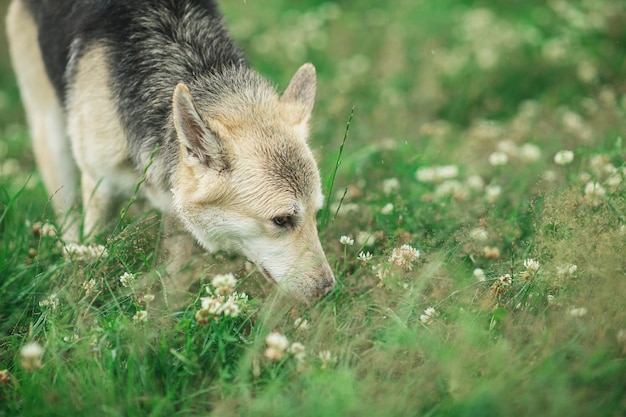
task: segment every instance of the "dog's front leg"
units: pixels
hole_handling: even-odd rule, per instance
[[[171,213],[164,218],[164,227],[163,248],[166,254],[166,272],[163,284],[164,284],[163,296],[167,305],[171,309],[179,308],[189,295],[189,288],[198,278],[201,266],[198,261],[192,256],[196,250],[196,246],[192,237],[183,227],[179,220]]]
[[[83,237],[87,237],[96,233],[98,227],[110,217],[110,212],[112,205],[113,195],[102,181],[95,181],[88,173],[83,172],[81,176],[81,183],[84,215],[83,232]]]

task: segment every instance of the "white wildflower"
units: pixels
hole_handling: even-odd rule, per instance
[[[37,342],[31,342],[21,347],[20,351],[21,365],[26,371],[30,371],[42,368],[43,364],[42,359],[43,359],[44,351],[43,347]]]
[[[394,205],[391,203],[387,203],[386,205],[382,207],[380,212],[384,215],[388,215],[392,213],[394,209]]]
[[[58,307],[60,303],[59,296],[58,298],[57,294],[53,293],[44,300],[40,301],[39,304],[40,307],[48,307],[51,311],[55,311]]]
[[[584,201],[593,206],[599,206],[604,199],[606,195],[606,190],[599,183],[595,182],[590,182],[586,184],[584,192]]]
[[[485,194],[488,201],[492,203],[495,202],[500,195],[501,193],[501,187],[498,185],[489,185],[485,187]]]
[[[213,297],[203,297],[199,300],[201,300],[201,306],[202,310],[206,310],[208,314],[219,314],[220,310],[222,306],[222,302],[219,298]]]
[[[469,233],[469,236],[471,240],[476,241],[484,241],[488,240],[489,236],[488,232],[484,228],[480,227],[472,229]]]
[[[481,191],[484,189],[485,185],[483,178],[479,175],[470,175],[466,180],[466,185],[471,189],[475,191]]]
[[[562,277],[572,276],[577,270],[577,265],[573,264],[569,264],[567,265],[557,266],[556,268],[556,272],[557,276]]]
[[[437,313],[435,309],[433,307],[429,307],[420,315],[419,319],[423,324],[430,325],[433,321],[433,320]]]
[[[499,258],[501,253],[498,247],[485,246],[483,249],[483,255],[485,258],[494,260]]]
[[[556,153],[554,157],[554,162],[559,165],[566,165],[571,163],[574,159],[574,155],[573,151],[569,150],[561,150]]]
[[[512,283],[512,276],[509,274],[505,274],[501,276],[500,275],[499,280],[503,286],[510,286]]]
[[[283,358],[286,350],[289,346],[289,342],[287,338],[282,334],[276,331],[271,333],[267,336],[265,340],[267,347],[264,353],[265,357],[271,360],[279,360]]]
[[[133,322],[136,323],[143,323],[147,322],[148,318],[148,312],[145,310],[139,310],[141,311],[137,311],[135,315],[132,318]]]
[[[465,200],[468,195],[467,190],[463,187],[462,183],[456,180],[445,180],[435,189],[434,194],[436,198],[441,198],[449,196],[453,196],[457,200]]]
[[[502,166],[507,164],[508,162],[508,157],[506,153],[501,151],[496,151],[489,155],[489,156],[488,160],[490,165],[495,166]]]
[[[486,276],[484,270],[480,268],[476,268],[473,272],[473,276],[480,282],[485,282],[486,280]]]
[[[298,318],[294,321],[294,325],[295,329],[300,330],[308,330],[309,328],[309,323],[307,319],[299,318]]]
[[[582,317],[586,315],[588,311],[587,308],[583,307],[579,307],[575,308],[571,308],[569,312],[570,316],[575,317]]]
[[[361,251],[358,255],[358,259],[363,262],[367,262],[371,260],[373,255],[369,252],[365,252]]]
[[[528,273],[533,274],[537,272],[540,266],[539,262],[533,259],[529,258],[529,259],[524,260],[523,264],[526,269]]]
[[[413,263],[419,259],[420,254],[419,250],[416,249],[407,244],[405,244],[398,248],[394,248],[390,257],[389,258],[389,262],[400,267],[405,270],[410,271],[413,269]]]
[[[305,346],[301,343],[297,342],[294,342],[289,346],[288,353],[292,354],[298,361],[302,361],[305,359],[306,355],[306,350]]]
[[[556,296],[548,294],[550,295],[547,295],[546,299],[547,299],[548,304],[553,304],[555,301],[555,297]]]
[[[100,258],[104,258],[108,257],[108,253],[106,249],[103,245],[99,245],[95,244],[91,245],[81,245],[73,242],[69,242],[63,246],[63,250],[64,256],[68,259],[79,261],[86,261],[84,262],[94,261]]]
[[[228,297],[228,299],[221,305],[220,312],[224,314],[224,316],[231,317],[237,317],[240,313],[240,308],[236,301],[233,297]]]
[[[454,165],[447,165],[443,166],[424,167],[417,170],[415,176],[418,181],[425,183],[438,183],[448,179],[452,179],[458,177],[458,167]]]
[[[395,192],[399,189],[399,185],[400,185],[398,178],[393,178],[385,179],[383,182],[383,191],[385,195],[389,195]]]
[[[541,156],[541,149],[537,145],[529,143],[524,143],[520,148],[519,153],[520,159],[526,162],[534,162],[538,160]]]
[[[555,182],[558,178],[558,174],[553,170],[547,170],[543,172],[542,177],[545,181],[550,182]]]
[[[126,288],[132,286],[134,282],[135,278],[135,275],[131,273],[127,272],[126,272],[121,276],[119,277],[119,281],[122,286]]]
[[[40,235],[46,237],[56,237],[57,233],[56,229],[54,225],[49,223],[42,224],[39,230]]]
[[[332,355],[332,353],[328,350],[323,350],[318,353],[318,356],[322,363],[321,368],[322,369],[326,369],[329,364],[334,363],[335,359]]]
[[[344,235],[340,237],[340,243],[347,246],[350,246],[354,244],[354,239]]]
[[[95,279],[91,279],[88,281],[83,282],[82,286],[85,291],[85,293],[87,296],[91,295],[96,285],[96,281]]]
[[[232,273],[221,275],[217,275],[213,278],[211,282],[215,289],[216,294],[225,295],[233,293],[236,285],[237,281]]]
[[[155,297],[155,295],[151,294],[144,294],[142,298],[142,299],[145,304],[149,304],[150,302],[154,301]]]

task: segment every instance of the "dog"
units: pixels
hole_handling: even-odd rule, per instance
[[[75,207],[80,183],[83,211],[82,236],[93,234],[110,216],[115,200],[132,197],[144,173],[140,189],[150,204],[162,212],[167,224],[179,223],[208,251],[226,250],[242,254],[256,264],[265,277],[299,300],[311,302],[330,292],[336,281],[322,248],[316,228],[316,213],[323,205],[320,175],[307,141],[316,88],[316,73],[312,64],[301,65],[282,95],[251,67],[225,27],[221,14],[214,0],[12,0],[6,21],[11,55],[29,125],[38,168],[56,211],[67,214]],[[80,238],[80,228],[69,226],[66,233],[73,239]],[[189,247],[182,245],[177,252],[187,252]]]

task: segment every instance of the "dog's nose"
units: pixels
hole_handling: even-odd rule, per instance
[[[335,285],[335,279],[333,275],[329,276],[331,277],[326,277],[322,279],[322,283],[321,288],[322,295],[325,295],[332,291]]]

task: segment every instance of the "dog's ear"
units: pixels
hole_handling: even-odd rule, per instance
[[[311,63],[306,63],[300,67],[291,80],[281,99],[285,107],[285,116],[295,126],[308,124],[314,105],[316,90],[316,75],[315,68]]]
[[[189,161],[203,164],[217,171],[222,171],[228,168],[228,160],[222,143],[219,137],[207,127],[200,117],[191,93],[185,84],[179,83],[174,91],[173,100],[173,120],[183,157]]]

